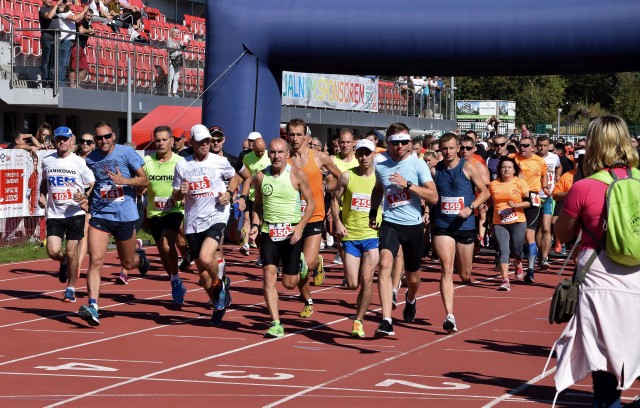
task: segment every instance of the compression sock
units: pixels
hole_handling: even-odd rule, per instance
[[[533,270],[534,268],[536,258],[537,254],[537,247],[536,243],[531,243],[529,244],[528,245],[528,269]]]

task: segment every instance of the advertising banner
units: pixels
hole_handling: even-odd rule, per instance
[[[475,120],[484,120],[498,114],[497,110],[498,106],[497,101],[482,101],[460,100],[456,102],[456,117],[459,121],[460,119]]]
[[[33,155],[25,150],[17,149],[5,149],[0,151],[0,219],[20,217],[44,215],[44,210],[40,209],[38,205],[39,189],[41,173],[40,160],[44,155],[52,153],[46,151],[38,152],[38,155]]]
[[[516,115],[516,103],[513,101],[499,101],[498,103],[499,109],[498,115],[498,119],[503,120],[511,121],[515,121]]]

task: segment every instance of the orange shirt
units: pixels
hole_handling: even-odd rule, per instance
[[[529,188],[526,182],[522,178],[514,177],[510,182],[503,182],[499,178],[491,182],[489,186],[489,191],[494,204],[494,210],[493,221],[494,225],[503,224],[510,224],[520,222],[527,222],[522,208],[513,209],[508,205],[509,201],[514,201],[516,204],[524,202],[523,198],[529,197]]]
[[[554,187],[552,194],[552,197],[554,197],[556,193],[568,192],[571,187],[573,183],[576,172],[574,169],[563,174],[559,179]]]
[[[314,222],[323,221],[325,218],[325,211],[323,191],[322,176],[321,170],[317,165],[314,158],[314,153],[313,149],[309,149],[308,159],[307,162],[302,169],[306,176],[307,176],[315,204],[315,210],[309,222]],[[306,202],[301,199],[301,211],[303,216],[306,208]],[[290,158],[287,162],[291,163]]]
[[[530,192],[540,193],[541,189],[541,178],[544,174],[546,178],[547,168],[546,163],[544,159],[534,154],[531,158],[526,159],[518,154],[508,156],[515,159],[521,170],[520,177],[524,179],[529,187]]]

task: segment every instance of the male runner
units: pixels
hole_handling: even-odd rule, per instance
[[[537,150],[536,154],[544,160],[547,166],[547,173],[546,171],[548,189],[540,191],[540,197],[541,201],[540,214],[541,221],[538,226],[535,237],[537,246],[540,252],[540,269],[544,270],[550,267],[548,258],[551,247],[551,237],[552,233],[551,229],[552,219],[554,211],[555,203],[551,193],[557,181],[562,174],[562,166],[558,155],[549,151],[551,146],[549,136],[542,135],[537,138],[536,145]]]
[[[261,137],[254,140],[253,145],[253,150],[246,154],[243,159],[243,164],[249,171],[252,177],[255,177],[258,171],[261,171],[271,164],[268,153],[266,155],[266,144],[263,138]],[[251,185],[248,197],[247,207],[245,213],[249,216],[245,216],[245,227],[251,223],[254,199],[255,201],[255,190],[253,185]],[[249,233],[246,233],[249,235],[247,241],[241,247],[240,251],[245,255],[249,255],[250,248],[253,244],[255,248],[256,236]],[[247,232],[251,228],[246,228]]]
[[[404,320],[409,323],[414,321],[416,313],[416,297],[420,282],[419,272],[421,261],[424,229],[421,206],[421,198],[429,205],[435,204],[438,198],[436,188],[426,163],[412,154],[409,146],[411,139],[408,127],[402,123],[393,123],[386,131],[388,148],[387,152],[378,154],[385,159],[377,163],[375,169],[376,183],[372,193],[369,217],[369,226],[380,229],[380,257],[378,277],[379,294],[382,307],[383,319],[375,333],[382,335],[395,335],[393,328],[391,315],[392,309],[393,287],[391,276],[396,257],[403,257],[407,280],[406,304],[403,313]],[[376,218],[380,203],[383,202],[383,210],[382,223],[378,226]]]
[[[272,164],[256,174],[254,183],[255,187],[255,201],[251,234],[261,231],[261,254],[264,275],[263,292],[272,322],[265,336],[275,338],[284,336],[284,328],[280,322],[278,302],[278,293],[276,288],[278,264],[282,263],[282,285],[289,290],[295,288],[302,277],[307,271],[303,269],[299,274],[299,267],[301,262],[302,240],[305,227],[313,215],[315,207],[315,201],[306,176],[302,170],[286,163],[290,153],[288,144],[281,138],[271,140],[269,147],[269,157]],[[301,217],[300,204],[301,198],[307,202],[307,211]]]
[[[85,210],[81,207],[81,203],[86,200],[86,191],[91,189],[95,180],[93,173],[86,165],[85,160],[74,154],[71,141],[73,136],[71,129],[64,127],[55,128],[53,142],[57,151],[43,158],[42,165],[42,178],[39,201],[40,207],[46,207],[47,252],[50,258],[60,262],[58,277],[61,283],[67,282],[67,287],[64,294],[63,301],[68,302],[75,302],[75,283],[79,274],[80,263],[78,254],[79,242],[84,236]],[[65,253],[62,253],[62,241],[66,234],[67,239]]]
[[[361,338],[365,336],[363,321],[369,306],[371,297],[374,271],[379,261],[378,237],[377,231],[369,226],[369,213],[371,209],[371,193],[376,182],[374,160],[376,145],[368,139],[362,139],[355,144],[355,155],[359,163],[357,167],[343,172],[333,195],[331,209],[335,225],[336,235],[341,238],[345,254],[344,261],[344,266],[346,285],[348,289],[355,290],[360,286],[356,308],[356,314],[352,327],[352,336]],[[339,211],[342,206],[342,216]]]

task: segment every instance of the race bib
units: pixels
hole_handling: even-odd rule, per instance
[[[124,191],[122,185],[104,185],[100,190],[100,197],[103,202],[109,202],[124,201]]]
[[[171,210],[175,207],[175,203],[172,197],[155,197],[154,201],[154,205],[155,209],[160,211],[167,212]]]
[[[541,203],[540,195],[537,193],[530,192],[530,199],[532,207],[540,207]]]
[[[52,189],[51,194],[52,200],[54,204],[65,204],[74,202],[73,198],[74,192],[70,189],[63,189],[57,188],[59,189]]]
[[[499,212],[500,220],[501,223],[505,224],[509,223],[516,222],[518,218],[518,215],[516,211],[512,208],[506,208],[508,209],[504,209]]]
[[[459,214],[464,207],[464,197],[441,197],[441,213],[449,215],[455,215]]]
[[[555,172],[547,172],[548,183],[549,185],[553,185],[555,178]]]
[[[277,242],[285,240],[289,238],[289,236],[292,232],[293,228],[290,223],[278,223],[276,224],[269,224],[269,237],[273,242]]]
[[[306,211],[307,205],[306,201],[305,200],[301,200],[301,217],[304,217]]]
[[[398,187],[396,188],[389,189],[386,195],[386,200],[390,208],[396,208],[402,206],[411,204],[411,196],[409,191],[403,188]]]
[[[369,212],[371,208],[371,195],[367,194],[353,193],[351,201],[351,211]]]
[[[189,194],[195,195],[207,193],[211,190],[211,183],[208,176],[199,176],[188,181],[189,187]]]

